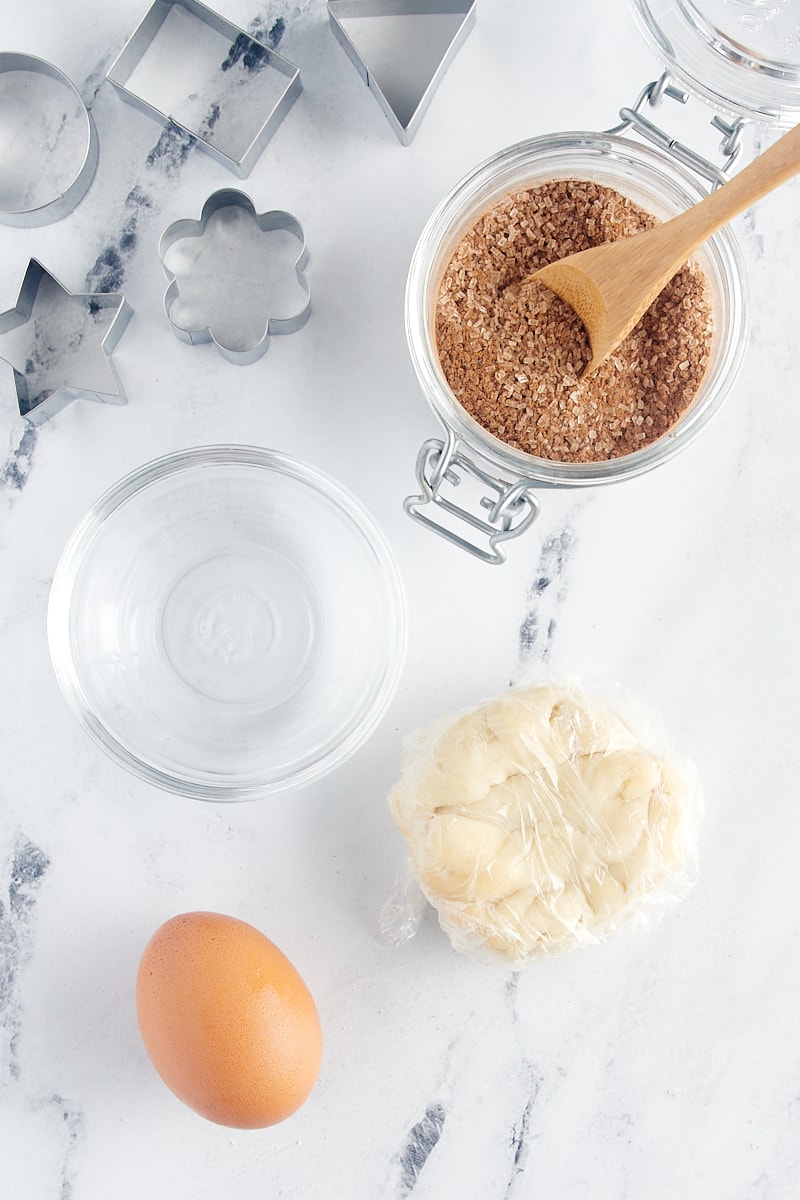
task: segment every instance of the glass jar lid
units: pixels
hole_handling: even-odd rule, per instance
[[[788,126],[796,124],[800,116],[800,6],[796,0],[630,0],[633,12],[648,43],[673,75],[687,88],[721,110],[748,118]]]

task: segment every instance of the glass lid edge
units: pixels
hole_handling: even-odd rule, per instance
[[[629,7],[640,32],[660,61],[688,90],[716,108],[761,123],[790,127],[800,121],[800,15],[789,2],[772,4],[768,9],[752,0],[629,0]],[[747,21],[739,30],[735,23],[746,19],[771,28],[751,31],[754,37],[748,37]],[[771,25],[775,14],[789,23],[783,33]],[[771,57],[765,49],[772,37],[776,53]],[[720,11],[727,20],[724,29],[719,20]]]

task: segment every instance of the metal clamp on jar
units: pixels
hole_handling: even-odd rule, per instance
[[[619,124],[604,133],[568,132],[534,138],[500,151],[470,172],[437,207],[423,231],[412,258],[406,292],[406,331],[412,361],[424,394],[444,430],[444,438],[425,441],[416,460],[419,493],[404,500],[406,513],[485,562],[503,563],[506,543],[531,526],[540,509],[536,494],[541,487],[591,486],[641,475],[680,451],[710,419],[731,389],[742,362],[747,338],[749,313],[744,267],[735,237],[727,226],[712,237],[696,255],[710,291],[714,330],[708,365],[694,400],[665,435],[628,454],[597,462],[564,462],[538,457],[496,438],[462,407],[445,379],[436,346],[436,302],[442,278],[457,246],[476,221],[510,193],[548,180],[584,179],[615,189],[663,221],[679,214],[725,181],[741,150],[742,130],[749,121],[789,127],[800,118],[800,37],[788,5],[765,8],[755,3],[738,5],[735,12],[722,0],[630,0],[642,32],[666,67],[661,78],[645,87],[632,107],[621,109]],[[715,109],[712,125],[723,135],[717,164],[676,140],[651,117],[664,98],[684,104],[692,93]]]

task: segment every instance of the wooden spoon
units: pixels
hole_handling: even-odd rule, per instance
[[[681,269],[694,252],[716,230],[765,195],[800,172],[800,125],[796,126],[728,182],[682,214],[634,236],[581,251],[542,268],[529,278],[545,285],[573,308],[587,329],[592,355],[584,374],[594,371],[623,341],[671,278]]]

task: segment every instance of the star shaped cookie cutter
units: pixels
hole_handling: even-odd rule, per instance
[[[38,260],[31,258],[26,269],[15,307],[0,314],[0,357],[12,367],[19,412],[26,420],[38,424],[49,419],[73,400],[85,398],[103,403],[125,405],[127,400],[110,357],[132,316],[132,310],[120,293],[71,294]]]

